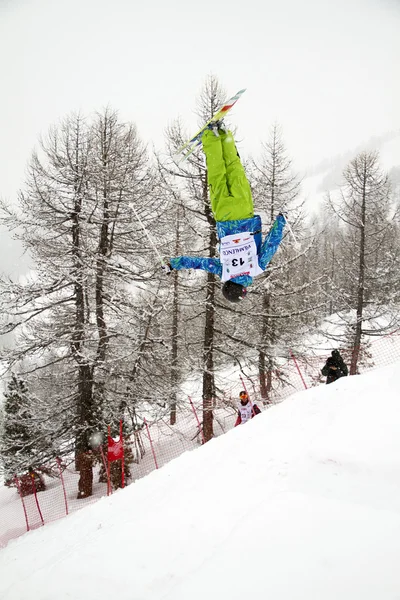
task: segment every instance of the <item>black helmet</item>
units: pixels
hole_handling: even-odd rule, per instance
[[[240,403],[244,406],[249,402],[249,398],[247,392],[244,390],[239,393]]]
[[[225,298],[231,302],[238,302],[242,300],[245,296],[248,290],[242,285],[229,280],[224,283],[222,288],[222,292]]]

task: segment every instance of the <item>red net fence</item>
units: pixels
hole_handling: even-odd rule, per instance
[[[59,459],[55,457],[53,462],[42,469],[38,468],[21,477],[15,478],[11,486],[0,486],[0,548],[21,535],[67,515],[114,492],[117,487],[121,487],[121,459],[110,463],[110,442],[82,456]],[[286,359],[281,359],[280,364],[268,374],[268,398],[261,399],[258,373],[243,374],[232,370],[218,375],[219,396],[212,407],[214,436],[220,436],[233,428],[236,420],[238,396],[241,389],[246,389],[252,402],[257,403],[261,410],[266,410],[272,405],[280,402],[293,393],[324,383],[325,379],[321,374],[321,369],[330,354],[329,350],[318,350],[314,354],[300,355],[289,349]],[[171,426],[169,413],[156,420],[143,422],[142,427],[123,440],[124,454],[124,485],[129,485],[184,453],[200,446],[204,441],[202,428],[203,406],[200,390],[192,391],[192,395],[186,397],[177,407],[175,424]],[[400,330],[387,336],[374,339],[360,349],[360,373],[400,361]],[[91,495],[85,497],[79,494],[80,473],[78,469],[81,461],[89,462],[92,468]],[[351,350],[340,346],[340,352],[348,365],[351,354]],[[112,442],[117,447],[119,442]]]

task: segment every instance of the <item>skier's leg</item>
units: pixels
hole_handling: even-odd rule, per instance
[[[222,148],[226,171],[226,181],[229,193],[232,198],[231,215],[228,220],[235,220],[246,219],[254,216],[254,209],[250,185],[247,179],[244,169],[237,151],[232,133],[229,131],[226,133],[221,132],[220,135],[222,142]]]
[[[222,142],[221,137],[217,137],[211,130],[206,130],[202,137],[203,150],[206,156],[207,174],[208,183],[210,191],[210,197],[212,210],[216,221],[222,221],[231,220],[229,215],[231,210],[232,198],[230,197],[227,185],[226,170],[222,148]]]
[[[254,216],[254,210],[250,187],[235,146],[232,132],[225,133],[221,131],[218,137],[210,130],[206,130],[202,137],[203,149],[206,156],[208,183],[210,187],[210,194],[212,210],[216,221],[240,220]]]

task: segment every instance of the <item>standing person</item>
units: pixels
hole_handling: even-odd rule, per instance
[[[168,264],[162,267],[168,272],[172,269],[201,269],[218,275],[223,283],[222,292],[225,298],[232,302],[239,302],[245,297],[248,287],[253,283],[253,278],[264,271],[276,252],[281,242],[286,221],[282,212],[277,217],[263,243],[261,217],[254,214],[253,201],[250,186],[236,148],[233,136],[230,131],[226,132],[221,122],[204,132],[202,139],[203,149],[205,153],[212,211],[216,221],[221,259],[184,256],[169,259]]]
[[[332,383],[341,377],[348,375],[348,368],[339,352],[336,348],[328,358],[324,366],[321,370],[322,375],[327,376],[326,384]]]
[[[248,395],[246,391],[241,391],[239,395],[240,401],[238,407],[238,415],[234,427],[238,426],[237,425],[245,423],[256,415],[261,413],[261,411],[257,405],[250,402]]]

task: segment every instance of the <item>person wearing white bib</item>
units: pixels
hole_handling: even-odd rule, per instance
[[[256,415],[261,413],[261,411],[257,405],[252,403],[251,402],[248,395],[246,391],[242,390],[239,395],[240,401],[238,407],[238,413],[236,421],[234,427],[240,424],[244,424]]]
[[[219,276],[223,282],[222,291],[225,298],[231,302],[239,302],[246,296],[247,289],[257,275],[263,273],[275,254],[282,240],[286,219],[280,212],[263,242],[261,216],[254,214],[254,210],[251,189],[237,151],[232,133],[224,131],[220,122],[216,131],[206,130],[202,137],[203,149],[206,157],[207,173],[212,211],[216,222],[219,245],[220,258],[211,257],[207,258],[188,256],[170,258],[162,268],[166,271],[186,269],[201,269]]]

